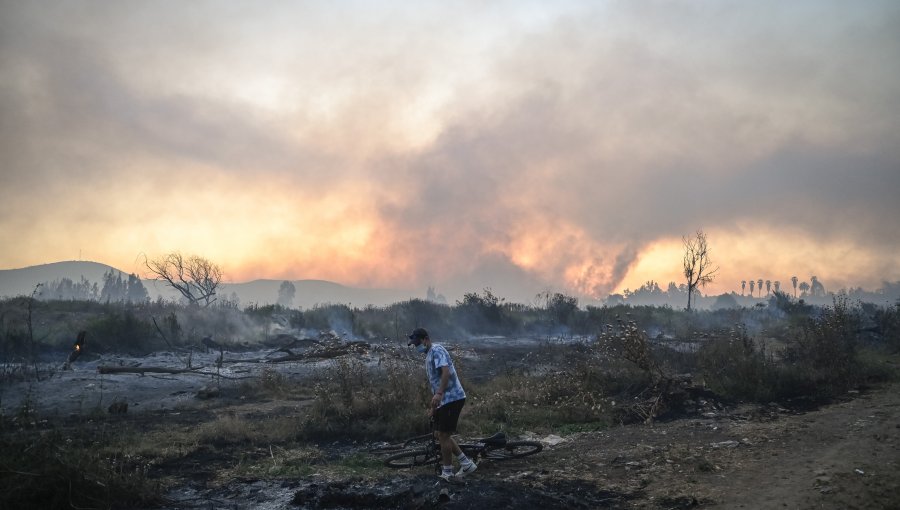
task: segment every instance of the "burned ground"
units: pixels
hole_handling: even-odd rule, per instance
[[[367,352],[347,354],[358,366],[336,359],[276,364],[238,362],[207,376],[190,373],[166,375],[97,374],[96,366],[114,361],[103,357],[39,382],[21,382],[28,399],[10,400],[14,384],[4,387],[3,449],[20,450],[20,464],[2,466],[2,484],[22,489],[4,494],[7,505],[29,500],[25,489],[80,480],[87,488],[62,490],[64,497],[44,502],[44,507],[149,508],[747,508],[894,508],[900,483],[900,386],[890,381],[849,391],[825,401],[798,400],[744,404],[703,389],[682,396],[677,407],[651,421],[583,422],[560,427],[536,426],[523,414],[533,401],[526,400],[506,410],[506,429],[513,435],[544,441],[546,449],[536,456],[503,463],[483,462],[476,473],[459,483],[439,482],[430,468],[391,470],[382,466],[381,457],[368,452],[371,445],[401,437],[344,437],[341,430],[310,433],[309,420],[327,411],[357,412],[352,416],[328,415],[333,425],[363,428],[370,417],[353,401],[351,407],[323,407],[317,395],[329,373],[363,367],[362,376],[377,373],[389,359],[408,356],[404,349],[374,344]],[[498,422],[482,408],[501,406],[489,393],[528,377],[550,374],[581,354],[578,342],[555,345],[542,340],[495,341],[461,342],[452,349],[482,406],[473,401],[463,418],[463,437],[477,436]],[[119,365],[177,363],[178,357],[159,355],[142,360],[115,359]],[[105,405],[118,397],[130,402],[127,414],[110,415]],[[392,368],[409,371],[411,381],[422,378],[418,358]],[[197,399],[198,390],[213,383],[221,389],[213,398]],[[884,357],[880,362],[895,370],[897,357]],[[341,377],[329,387],[339,401]],[[198,355],[194,362],[212,367],[213,353],[208,360]],[[504,398],[525,399],[523,393],[503,393]],[[65,462],[74,469],[63,471],[52,467]],[[82,455],[78,462],[67,458],[65,452]],[[610,402],[616,408],[627,408],[629,402]],[[239,355],[254,360],[258,354],[247,352]]]

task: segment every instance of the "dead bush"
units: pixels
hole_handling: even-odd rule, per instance
[[[613,422],[612,389],[617,388],[609,366],[591,346],[579,344],[563,346],[545,346],[538,352],[523,359],[519,368],[509,370],[489,382],[471,386],[467,391],[471,405],[467,401],[465,421],[483,433],[504,429],[513,431],[566,429],[597,428]],[[543,363],[552,359],[552,369]]]
[[[259,384],[264,390],[274,394],[283,394],[288,393],[287,389],[288,385],[287,378],[277,370],[270,367],[264,368],[259,377]]]
[[[631,387],[623,388],[619,395],[622,403],[617,409],[615,414],[617,421],[625,423],[639,420],[648,423],[660,416],[667,413],[676,402],[671,401],[674,395],[670,393],[673,381],[672,377],[665,371],[657,358],[646,331],[640,329],[634,320],[625,321],[617,317],[616,325],[607,324],[597,338],[597,347],[599,354],[614,361],[630,363],[640,371],[642,377],[621,377],[627,370],[620,373],[620,383],[632,382]]]
[[[857,359],[859,319],[855,309],[850,306],[846,297],[840,296],[835,298],[833,306],[824,308],[820,316],[808,319],[787,346],[784,353],[784,361],[791,377],[790,386],[797,394],[815,397],[829,397],[845,391],[866,378]]]
[[[708,388],[725,398],[766,402],[783,397],[782,370],[773,356],[766,351],[765,345],[757,345],[741,324],[728,331],[710,335],[698,353],[701,375]]]
[[[424,415],[430,394],[426,386],[421,364],[408,359],[387,355],[377,367],[367,367],[359,360],[347,356],[338,358],[323,372],[314,386],[315,399],[309,415],[301,428],[301,435],[311,439],[330,439],[336,437],[346,439],[395,438],[422,432],[427,429],[427,421]]]
[[[725,397],[759,402],[782,401],[797,398],[817,400],[832,398],[861,383],[889,378],[891,374],[883,365],[871,361],[868,354],[861,357],[858,340],[860,319],[858,310],[850,306],[846,297],[836,297],[833,306],[823,308],[820,314],[810,318],[790,332],[787,338],[781,339],[785,345],[779,355],[767,352],[765,344],[756,343],[741,326],[733,329],[730,334],[711,338],[699,353],[703,377],[708,387]]]
[[[245,419],[231,415],[219,417],[214,421],[202,423],[197,430],[197,439],[200,444],[209,444],[218,447],[223,447],[228,445],[252,443],[258,437],[258,433],[254,430],[254,426]]]
[[[617,325],[607,324],[597,338],[597,347],[609,358],[628,361],[644,372],[655,383],[668,378],[655,356],[646,332],[640,329],[634,320],[625,321],[617,317]]]

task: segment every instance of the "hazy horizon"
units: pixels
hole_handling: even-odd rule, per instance
[[[80,257],[142,274],[142,259],[173,251],[202,255],[221,265],[230,281],[319,279],[364,288],[435,288],[449,296],[490,287],[503,296],[529,296],[548,289],[595,300],[651,280],[681,282],[681,238],[703,228],[720,273],[704,294],[740,291],[740,280],[808,280],[814,274],[831,290],[900,280],[900,30],[900,4],[891,1],[701,2],[618,1],[401,3],[340,1],[323,4],[280,2],[0,2],[0,146],[6,159],[0,177],[0,267],[22,267]]]
[[[299,285],[294,306],[309,308],[323,304],[348,303],[363,307],[370,305],[385,306],[413,299],[433,300],[451,305],[463,300],[465,293],[484,294],[485,288],[465,289],[458,294],[448,293],[442,288],[386,288],[356,287],[328,280],[312,279],[296,279],[291,281]],[[83,277],[89,282],[102,285],[107,268],[119,270],[126,276],[128,272],[98,261],[69,260],[12,269],[0,269],[0,297],[29,294],[37,283],[48,284],[52,295],[56,284],[64,277],[76,283]],[[813,304],[830,305],[834,295],[844,292],[852,299],[863,299],[867,302],[890,305],[900,298],[900,281],[886,282],[875,288],[852,287],[848,288],[829,288],[825,282],[825,294],[815,295],[804,292],[802,284],[805,280],[798,280],[799,290],[793,289],[790,281],[782,284],[780,290],[790,296],[796,295]],[[233,301],[236,293],[238,304],[274,304],[278,299],[281,279],[261,278],[247,281],[224,281],[218,293],[221,299]],[[644,305],[682,307],[687,303],[683,288],[669,289],[670,282],[656,281],[657,287],[641,286],[625,292],[624,302],[635,306]],[[717,298],[723,294],[734,294],[740,307],[770,299],[776,289],[774,285],[765,290],[761,286],[752,293],[748,283],[745,289],[737,288],[718,293],[705,292],[701,289],[694,304],[702,309],[717,305]],[[181,296],[166,284],[146,275],[140,274],[153,301],[157,298],[177,299]],[[507,302],[543,307],[544,297],[536,295],[507,295],[490,289],[494,295]],[[579,306],[615,305],[623,299],[622,295],[614,293],[599,299],[580,297]],[[58,267],[73,264],[101,265],[102,271],[85,272],[72,270],[62,271]],[[11,279],[9,272],[39,270],[43,275],[24,282],[21,276]],[[73,296],[56,299],[88,299]],[[718,306],[728,306],[726,301]]]

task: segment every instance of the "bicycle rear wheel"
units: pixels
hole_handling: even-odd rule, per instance
[[[532,455],[541,451],[543,446],[540,442],[532,441],[509,441],[504,445],[499,447],[487,449],[482,456],[487,459],[498,461],[520,458]]]
[[[385,465],[392,468],[405,468],[438,463],[438,451],[431,449],[417,449],[400,452],[389,457],[384,460]]]
[[[397,453],[415,448],[418,446],[423,447],[431,441],[433,440],[433,434],[430,433],[408,439],[402,443],[386,444],[372,447],[367,450],[368,453],[379,454]]]

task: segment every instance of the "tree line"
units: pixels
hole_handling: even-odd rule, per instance
[[[138,275],[133,273],[126,275],[118,271],[110,270],[102,276],[102,287],[95,282],[91,282],[83,276],[76,282],[69,278],[63,278],[39,284],[35,297],[42,300],[80,300],[91,301],[140,303],[149,301],[149,294]]]

